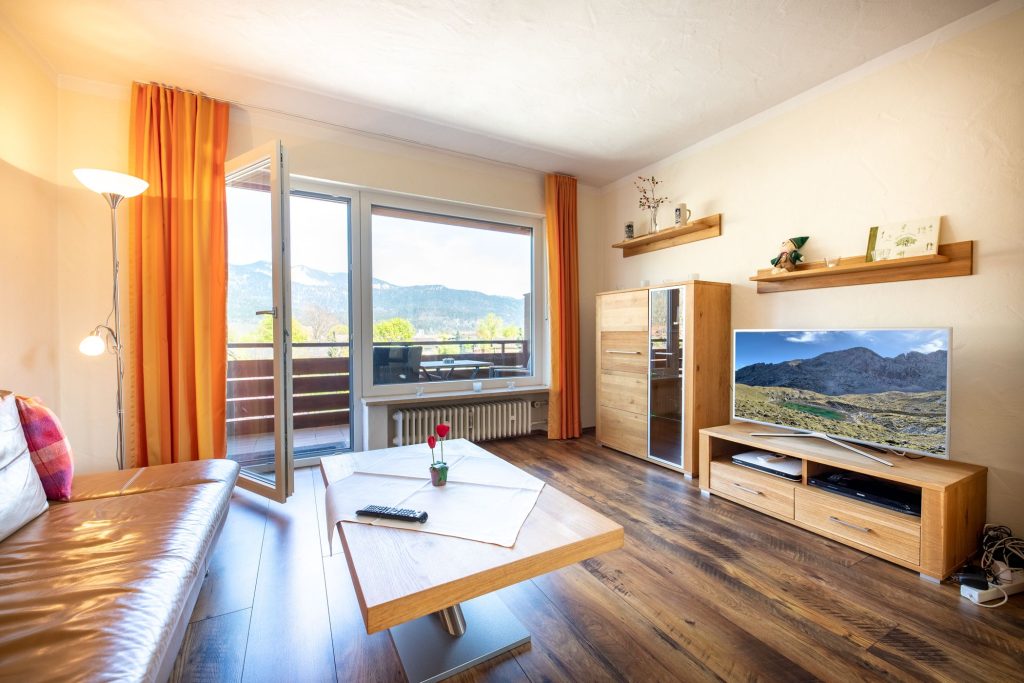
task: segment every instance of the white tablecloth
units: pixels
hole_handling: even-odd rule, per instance
[[[458,537],[510,547],[514,545],[520,529],[536,503],[545,482],[462,439],[445,443],[445,459],[449,466],[447,486],[433,487],[429,476],[430,454],[425,444],[336,456],[345,460],[347,475],[327,486],[326,501],[328,533],[331,540],[338,521],[352,522],[399,528]],[[356,516],[355,511],[368,505],[378,505],[427,511],[429,519],[424,523]]]

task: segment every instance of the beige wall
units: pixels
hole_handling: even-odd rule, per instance
[[[1024,429],[1024,238],[1024,12],[1017,12],[793,107],[775,116],[639,172],[660,177],[665,196],[687,200],[697,217],[722,212],[723,236],[628,259],[607,246],[621,238],[623,223],[640,217],[632,175],[604,189],[606,217],[601,243],[602,289],[637,286],[642,278],[656,283],[698,272],[702,278],[732,283],[734,328],[952,326],[951,457],[989,466],[989,520],[1024,530]],[[774,256],[781,240],[794,235],[811,235],[804,254],[809,258],[863,253],[868,226],[940,214],[947,216],[942,242],[976,240],[975,276],[759,295],[747,278]],[[659,222],[672,223],[666,210]]]
[[[54,183],[57,155],[56,123],[57,111],[57,88],[55,76],[24,47],[0,27],[0,91],[4,100],[0,111],[0,218],[0,309],[3,313],[0,328],[0,388],[38,397],[59,410],[56,298],[59,269],[56,242],[56,188]]]
[[[602,261],[606,247],[603,235],[605,222],[604,199],[600,192],[587,186],[580,185],[578,193],[578,249],[580,312],[580,366],[581,420],[583,427],[593,427],[596,423],[596,377],[594,369],[596,364],[596,293],[603,290]]]
[[[359,134],[335,127],[232,106],[228,154],[229,159],[268,141],[281,139],[288,152],[291,173],[379,189],[521,211],[543,213],[543,176],[536,172]]]

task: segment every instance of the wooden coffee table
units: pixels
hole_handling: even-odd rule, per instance
[[[453,537],[345,521],[337,524],[367,633],[389,629],[408,679],[415,683],[441,680],[530,641],[529,632],[492,592],[623,546],[623,527],[546,484],[512,548]],[[351,473],[346,454],[321,458],[321,470],[326,485]],[[425,452],[424,444],[383,450],[389,452],[412,449]]]

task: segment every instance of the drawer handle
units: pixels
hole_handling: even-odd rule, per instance
[[[738,483],[733,482],[733,485],[743,491],[756,495],[765,495],[760,491],[746,487]]]
[[[642,351],[620,350],[608,349],[610,350],[606,350],[606,353],[614,354],[633,355],[640,355]]]
[[[870,533],[873,529],[854,524],[838,518],[834,516],[829,516],[829,519],[834,522],[847,527],[866,533]]]

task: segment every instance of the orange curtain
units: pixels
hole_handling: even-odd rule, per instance
[[[149,181],[149,189],[129,206],[129,287],[131,347],[131,382],[136,466],[143,466],[210,458],[223,458],[226,453],[226,298],[227,294],[225,169],[229,106],[204,96],[154,84],[133,83],[130,125],[130,173]]]
[[[579,379],[579,312],[577,234],[577,180],[573,177],[549,173],[545,179],[551,338],[551,381],[548,416],[548,439],[578,438],[581,433]]]

